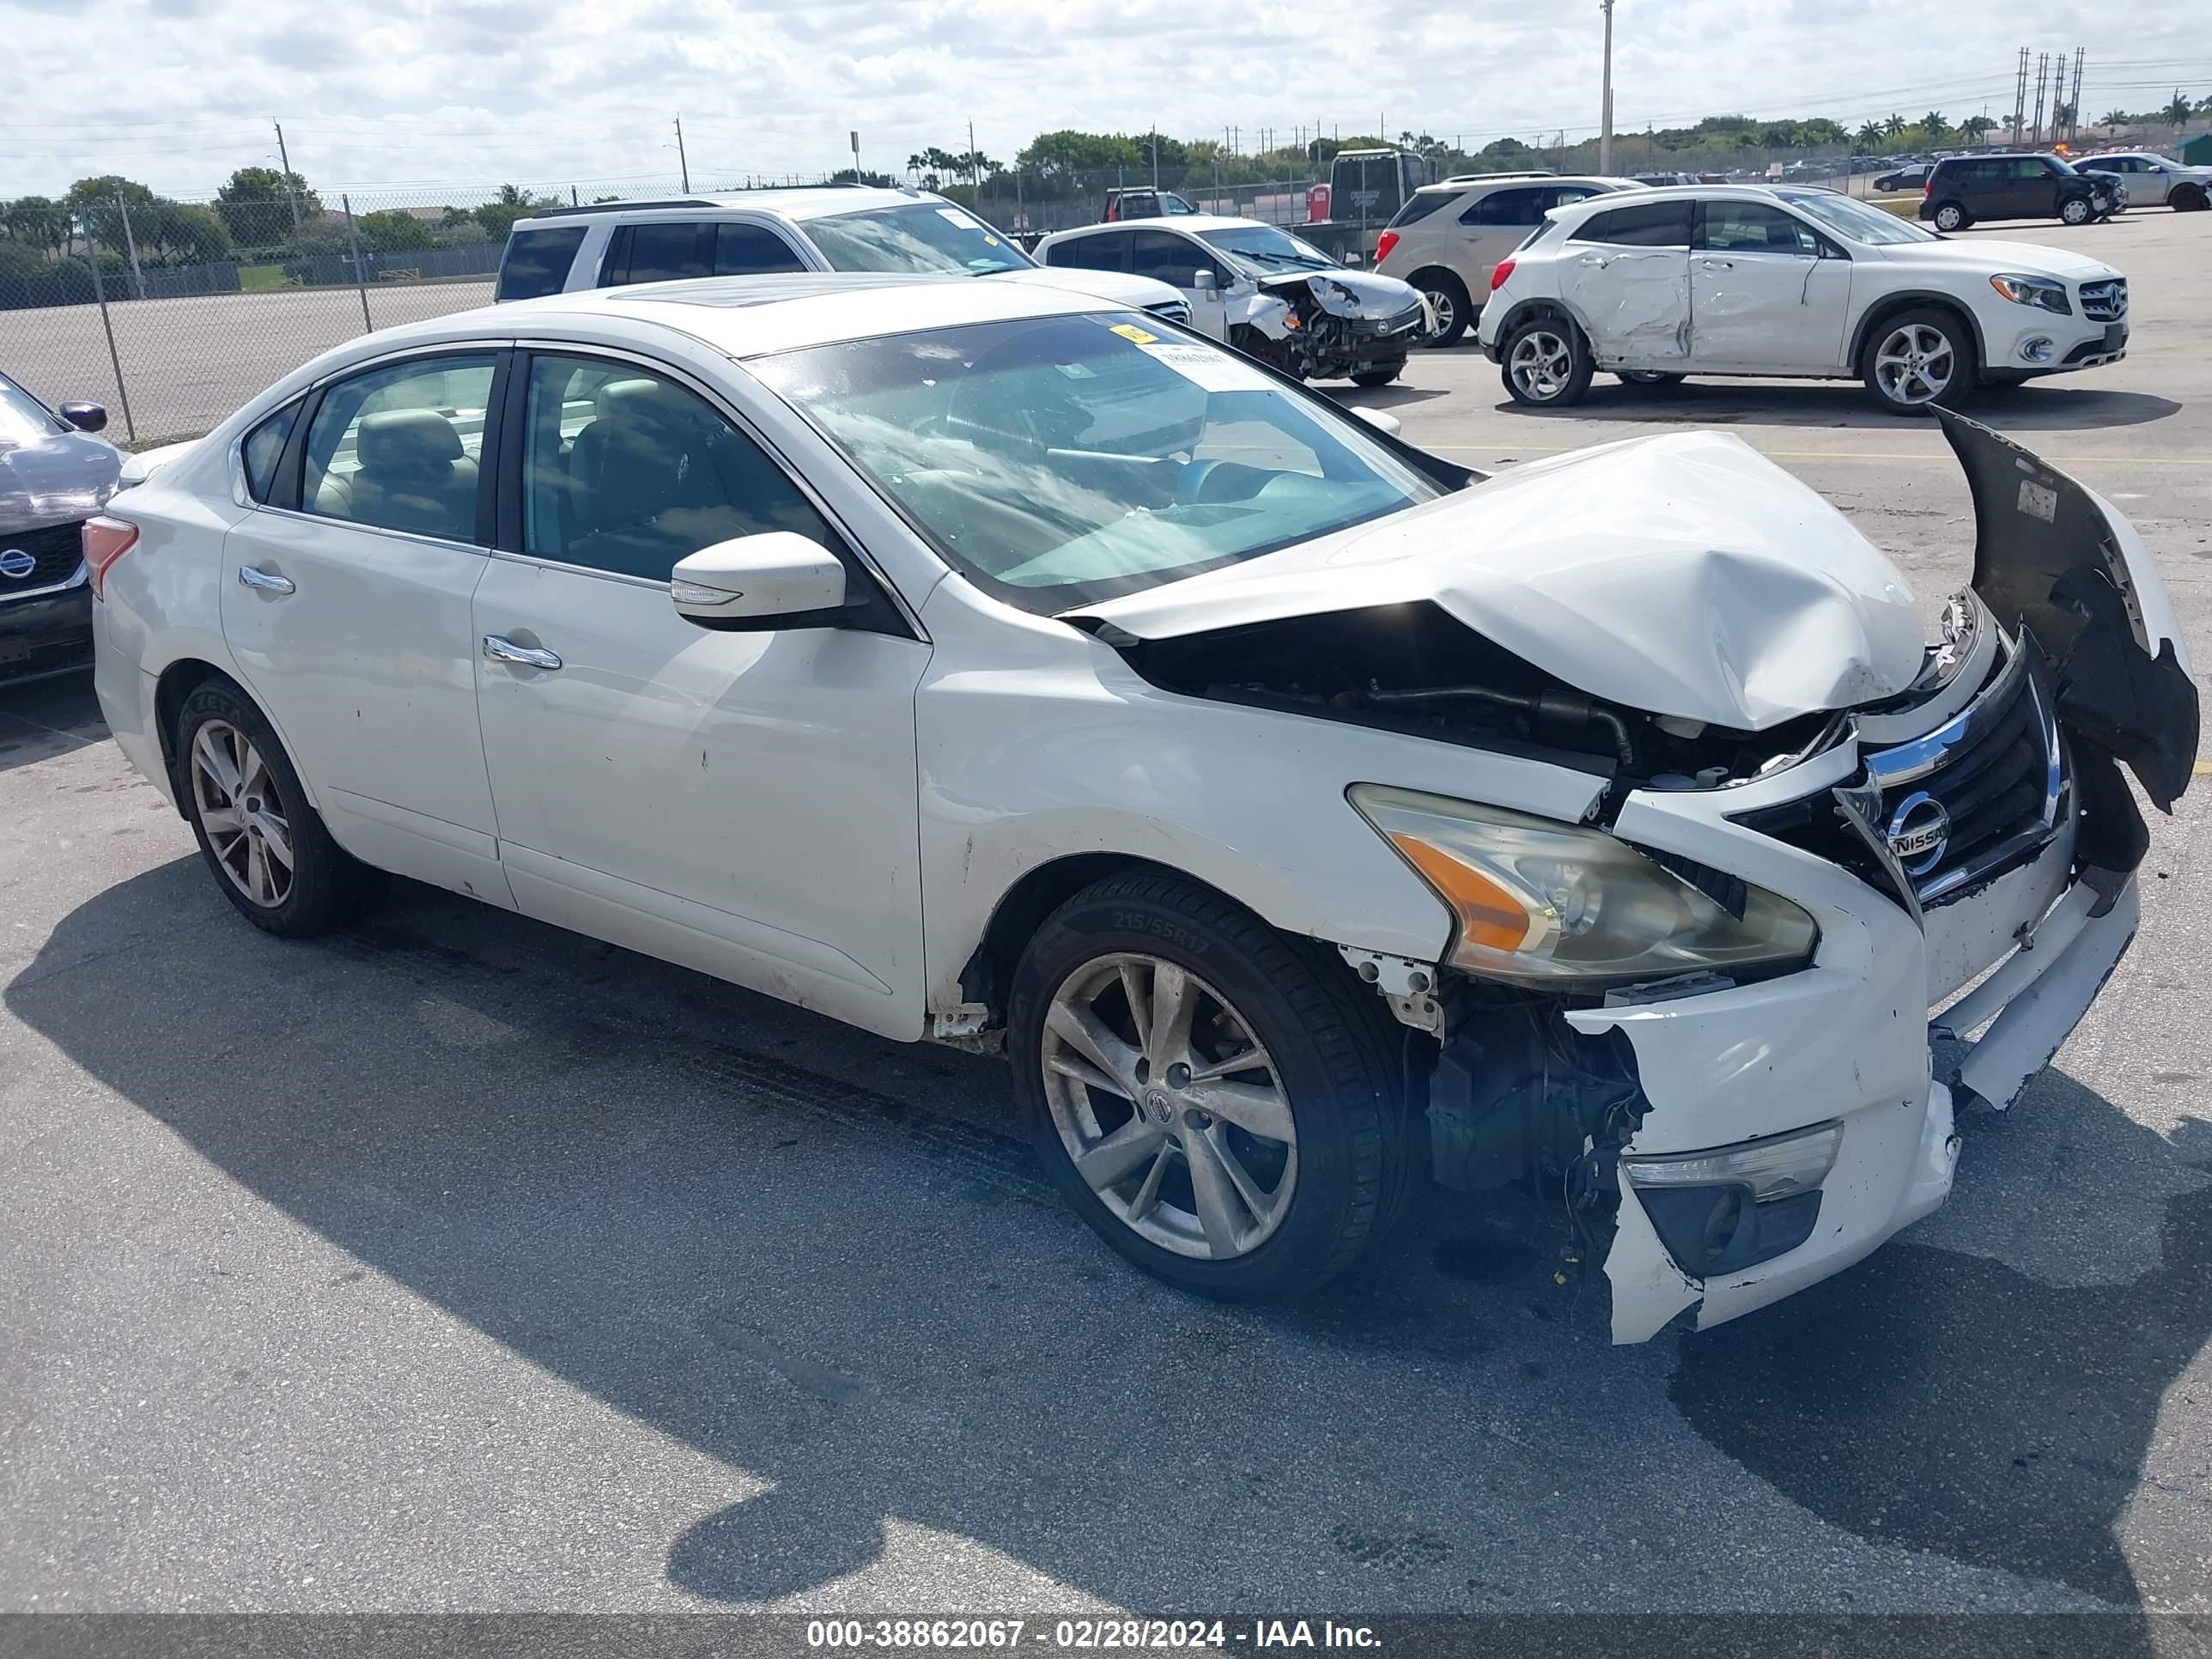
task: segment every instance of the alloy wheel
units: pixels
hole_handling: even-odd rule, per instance
[[[1290,1103],[1274,1063],[1244,1018],[1212,985],[1176,963],[1146,954],[1117,953],[1093,958],[1066,976],[1047,1010],[1040,1052],[1047,1102],[1063,1147],[1079,1175],[1110,1214],[1146,1241],[1177,1255],[1222,1261],[1249,1255],[1273,1233],[1290,1209],[1297,1175],[1297,1134]]]
[[[1429,303],[1435,325],[1429,337],[1432,340],[1439,341],[1453,337],[1458,322],[1456,301],[1449,291],[1440,287],[1423,289],[1423,295]]]
[[[1519,337],[1512,349],[1507,368],[1515,383],[1532,401],[1543,402],[1557,398],[1565,389],[1572,370],[1572,349],[1565,337],[1547,330],[1532,330]]]
[[[295,873],[295,855],[288,810],[274,774],[251,738],[228,721],[209,719],[198,728],[191,743],[190,774],[194,810],[216,862],[240,894],[258,908],[272,909],[281,906],[291,892]]]
[[[1957,368],[1953,343],[1942,331],[1928,325],[1915,323],[1895,328],[1883,342],[1875,356],[1876,377],[1883,395],[1898,404],[1917,406],[1933,402],[1948,388]]]

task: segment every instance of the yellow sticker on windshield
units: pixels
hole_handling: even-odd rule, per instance
[[[1148,345],[1157,343],[1159,337],[1134,325],[1124,324],[1111,326],[1109,331],[1139,345]]]

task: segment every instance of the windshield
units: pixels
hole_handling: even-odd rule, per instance
[[[1335,269],[1337,262],[1311,246],[1271,225],[1253,224],[1199,231],[1200,239],[1226,254],[1231,261],[1252,275],[1267,276],[1292,270]]]
[[[1432,500],[1443,491],[1334,407],[1284,386],[1241,356],[1209,343],[1161,336],[1137,314],[1095,313],[991,323],[811,348],[752,361],[746,365],[838,446],[953,566],[990,592],[1042,614],[1138,591],[1236,562]]]
[[[1942,240],[1931,233],[1898,216],[1832,191],[1778,191],[1778,198],[1846,239],[1867,245],[1890,245]]]
[[[916,203],[815,218],[804,228],[832,268],[842,271],[990,274],[1031,268],[1032,263],[1013,244],[967,211],[950,204]]]
[[[17,444],[33,443],[70,429],[48,411],[45,406],[4,376],[0,376],[0,443]]]

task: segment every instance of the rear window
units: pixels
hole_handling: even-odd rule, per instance
[[[1687,199],[1625,207],[1593,216],[1575,234],[1577,240],[1616,245],[1686,248],[1690,242],[1692,203]]]
[[[1457,198],[1455,191],[1419,192],[1410,198],[1390,222],[1389,228],[1396,228],[1413,224],[1434,214]]]
[[[503,255],[495,291],[495,300],[505,301],[538,297],[562,291],[586,228],[580,225],[531,228],[518,227],[512,231]]]

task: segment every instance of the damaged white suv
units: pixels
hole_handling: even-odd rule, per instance
[[[896,1038],[1006,1044],[1040,1152],[1085,1219],[1139,1266],[1215,1296],[1295,1293],[1341,1269],[1387,1227],[1421,1169],[1464,1189],[1528,1183],[1605,1237],[1617,1338],[1644,1339],[1696,1304],[1711,1325],[1839,1270],[1946,1196],[1957,1090],[2005,1105],[2075,1024],[2134,931],[2144,834],[2122,766],[2164,807],[2189,781],[2197,709],[2172,607],[2136,532],[2099,499],[1993,434],[1946,415],[1981,514],[1975,581],[1929,650],[1902,576],[1819,497],[1729,436],[1635,439],[1486,478],[1430,456],[1243,356],[1144,316],[1036,286],[806,275],[558,295],[359,338],[295,373],[87,525],[100,702],[119,744],[191,821],[216,884],[251,922],[290,937],[339,925],[392,870],[728,979]],[[1928,1009],[2004,957],[1945,1023],[1987,1030],[1952,1079],[1931,1076]]]

